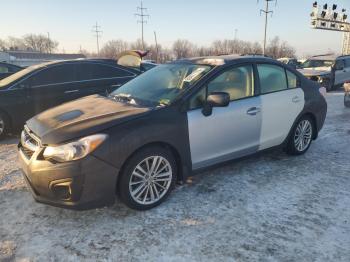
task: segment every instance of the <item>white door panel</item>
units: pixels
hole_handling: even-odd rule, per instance
[[[262,112],[262,125],[260,137],[260,145],[259,150],[265,149],[282,144],[287,137],[291,129],[294,122],[303,109],[305,102],[304,93],[301,88],[296,88],[283,91],[262,95],[261,94]]]
[[[207,117],[202,114],[201,109],[193,110],[188,113],[188,123],[189,135],[192,163],[193,169],[195,169],[203,167],[256,152],[257,152],[259,145],[261,118],[260,108],[261,106],[260,97],[254,97],[231,102],[228,107],[220,108],[213,108],[213,114]]]

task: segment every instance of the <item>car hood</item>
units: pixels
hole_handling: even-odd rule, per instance
[[[328,67],[321,67],[317,68],[307,68],[299,69],[297,70],[305,76],[320,76],[324,75],[329,74],[331,73],[331,69]]]
[[[100,132],[105,129],[139,116],[145,114],[151,110],[150,108],[138,107],[134,105],[117,102],[112,99],[97,95],[93,95],[64,104],[41,113],[31,119],[26,123],[28,127],[34,134],[40,138],[42,144],[59,144],[63,142]]]

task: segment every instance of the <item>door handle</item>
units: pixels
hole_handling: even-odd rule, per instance
[[[302,100],[297,96],[294,96],[296,97],[293,97],[292,102],[294,103],[298,103]]]
[[[79,92],[79,90],[69,90],[67,91],[63,92],[66,94]]]
[[[109,86],[112,88],[121,87],[123,85],[119,84],[117,84]]]
[[[253,116],[254,116],[261,112],[260,108],[254,107],[251,108],[247,110],[247,114]]]

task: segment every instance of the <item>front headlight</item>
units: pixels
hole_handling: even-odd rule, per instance
[[[106,140],[108,136],[104,134],[98,134],[96,135],[88,136],[76,141],[66,144],[58,146],[48,146],[44,151],[43,155],[45,159],[50,159],[54,160],[58,162],[65,162],[78,160],[83,158],[93,151]]]

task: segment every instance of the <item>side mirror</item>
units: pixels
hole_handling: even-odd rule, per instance
[[[202,112],[204,116],[210,116],[212,113],[212,109],[215,107],[226,107],[229,105],[230,101],[230,97],[228,93],[224,92],[213,92],[208,96],[203,108]]]

